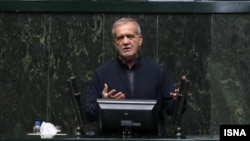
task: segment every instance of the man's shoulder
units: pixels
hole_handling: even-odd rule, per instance
[[[162,68],[162,65],[161,65],[154,60],[150,58],[142,57],[141,56],[141,61],[143,65],[147,65],[152,67],[155,68]]]
[[[113,65],[117,62],[115,60],[117,59],[112,58],[114,59],[111,59],[107,60],[98,67],[97,67],[96,71],[102,71],[107,69],[111,69],[110,68],[115,66]]]

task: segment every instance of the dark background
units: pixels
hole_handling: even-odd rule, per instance
[[[181,75],[187,75],[191,82],[188,93],[188,107],[182,118],[182,130],[185,135],[219,135],[219,125],[224,124],[249,124],[250,108],[249,82],[250,70],[250,13],[250,2],[138,2],[99,2],[67,1],[60,0],[56,1],[0,1],[0,112],[0,136],[22,136],[31,131],[35,120],[48,121],[62,126],[64,133],[73,134],[77,124],[76,115],[72,103],[66,81],[70,76],[76,76],[77,84],[83,100],[94,69],[105,61],[115,56],[114,48],[111,43],[111,27],[114,21],[124,16],[136,18],[141,25],[144,40],[141,52],[143,56],[151,58],[163,65],[174,84],[178,87]],[[96,124],[85,123],[88,130],[97,130]],[[171,129],[171,117],[165,117],[168,123],[167,130]]]

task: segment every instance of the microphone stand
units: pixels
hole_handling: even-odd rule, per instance
[[[182,76],[180,84],[179,93],[178,97],[176,101],[175,110],[174,108],[173,123],[174,128],[173,130],[174,136],[178,138],[178,139],[183,138],[184,138],[184,137],[181,132],[181,125],[180,125],[183,112],[185,111],[187,98],[186,98],[188,87],[190,81],[185,77],[187,76]]]
[[[83,127],[85,119],[83,110],[80,99],[80,91],[79,93],[76,85],[76,80],[75,76],[71,76],[73,77],[70,77],[67,81],[70,92],[71,98],[73,105],[74,111],[75,111],[78,123],[78,127],[77,125],[76,130],[75,134],[77,135],[81,135],[85,133],[84,132]]]

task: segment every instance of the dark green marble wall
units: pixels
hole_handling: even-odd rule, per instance
[[[249,88],[250,79],[249,81],[250,71],[250,55],[249,57],[250,49],[250,32],[249,28],[250,24],[250,15],[248,14],[238,15],[240,14],[232,14],[228,15],[213,15],[211,18],[211,28],[212,26],[211,35],[211,53],[209,63],[207,78],[209,79],[211,86],[210,93],[211,91],[211,133],[214,133],[218,130],[216,125],[225,123],[236,124],[250,124],[250,119],[249,121],[250,113],[249,109],[250,105],[250,92]]]
[[[123,16],[130,16],[136,18],[141,25],[144,41],[141,54],[155,60],[165,67],[175,85],[178,86],[181,75],[187,75],[191,81],[188,94],[188,107],[183,116],[182,123],[183,132],[187,135],[218,135],[220,124],[250,124],[249,117],[250,98],[249,93],[250,59],[249,55],[250,51],[250,14],[244,14],[133,14],[73,13],[25,13],[0,13],[0,123],[0,136],[24,136],[27,132],[31,132],[34,120],[48,121],[63,126],[63,131],[69,134],[73,134],[77,121],[66,81],[71,76],[76,76],[78,88],[81,93],[81,98],[84,99],[85,93],[93,71],[102,62],[115,56],[114,50],[111,43],[111,34],[110,29],[114,21]],[[96,125],[87,123],[86,128],[96,130]]]

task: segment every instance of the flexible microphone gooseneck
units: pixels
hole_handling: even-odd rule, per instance
[[[77,117],[78,125],[76,128],[76,132],[75,133],[76,135],[80,135],[84,134],[83,126],[84,126],[86,120],[85,119],[84,113],[80,98],[80,91],[79,93],[77,87],[76,83],[76,79],[75,76],[71,76],[73,77],[70,77],[67,81],[70,93],[73,106],[75,113]]]
[[[182,76],[181,79],[179,90],[179,94],[177,99],[176,101],[175,110],[174,108],[173,123],[174,128],[173,131],[173,135],[174,133],[175,137],[180,138],[184,138],[184,137],[181,133],[181,125],[180,125],[183,112],[185,111],[187,99],[187,94],[188,88],[190,81],[185,77],[187,76]]]

